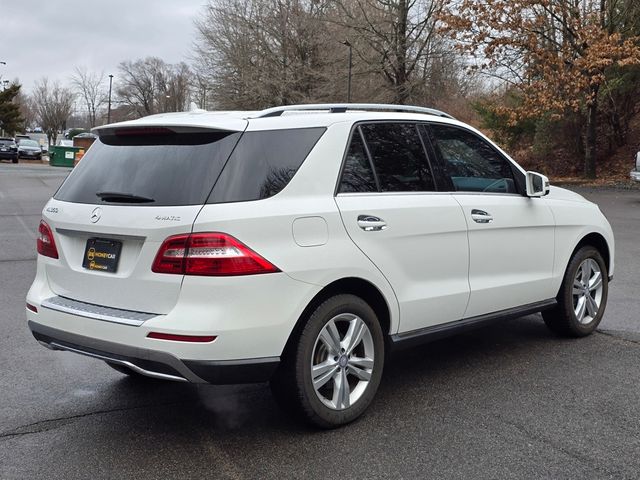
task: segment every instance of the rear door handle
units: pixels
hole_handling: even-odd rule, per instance
[[[375,216],[369,215],[359,215],[357,219],[358,226],[365,231],[381,231],[386,229],[387,225],[385,221]]]
[[[493,217],[487,212],[482,210],[476,209],[472,209],[471,214],[472,219],[477,223],[490,223],[493,221]]]

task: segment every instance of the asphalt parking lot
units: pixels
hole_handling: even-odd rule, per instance
[[[314,431],[298,424],[277,408],[266,385],[230,386],[200,386],[152,381],[137,382],[111,370],[100,361],[41,348],[31,336],[25,323],[24,298],[35,272],[35,234],[43,205],[67,173],[67,169],[1,163],[0,176],[0,479],[56,479],[327,478],[640,478],[640,301],[640,190],[578,190],[588,198],[598,202],[614,227],[617,244],[616,272],[600,332],[581,340],[558,339],[548,332],[538,314],[489,327],[398,354],[388,362],[378,396],[363,419],[335,431]]]

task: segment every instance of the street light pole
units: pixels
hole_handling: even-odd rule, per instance
[[[111,103],[112,85],[112,81],[114,76],[111,74],[109,74],[109,84],[108,105],[108,113],[107,124],[111,123]]]
[[[347,103],[351,103],[351,94],[352,72],[352,47],[351,43],[347,40],[340,42],[349,48],[348,59],[348,86],[347,99]]]

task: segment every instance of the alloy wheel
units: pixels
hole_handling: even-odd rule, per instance
[[[596,317],[600,308],[603,292],[603,283],[602,272],[597,262],[591,258],[586,258],[580,265],[574,278],[572,294],[574,311],[577,321],[581,324],[585,325],[593,321]]]
[[[360,317],[354,314],[343,313],[334,317],[325,324],[316,339],[311,360],[311,377],[316,395],[323,404],[334,410],[345,410],[357,402],[363,395],[371,379],[374,366],[375,355],[373,338],[370,329]]]

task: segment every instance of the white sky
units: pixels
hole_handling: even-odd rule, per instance
[[[67,84],[75,66],[86,66],[89,70],[114,75],[114,88],[117,81],[117,65],[122,61],[157,56],[169,63],[188,61],[195,32],[193,20],[201,11],[206,0],[0,0],[0,61],[5,61],[7,65],[0,64],[0,78],[12,80],[17,79],[22,83],[24,92],[30,94],[35,81],[44,76]]]

